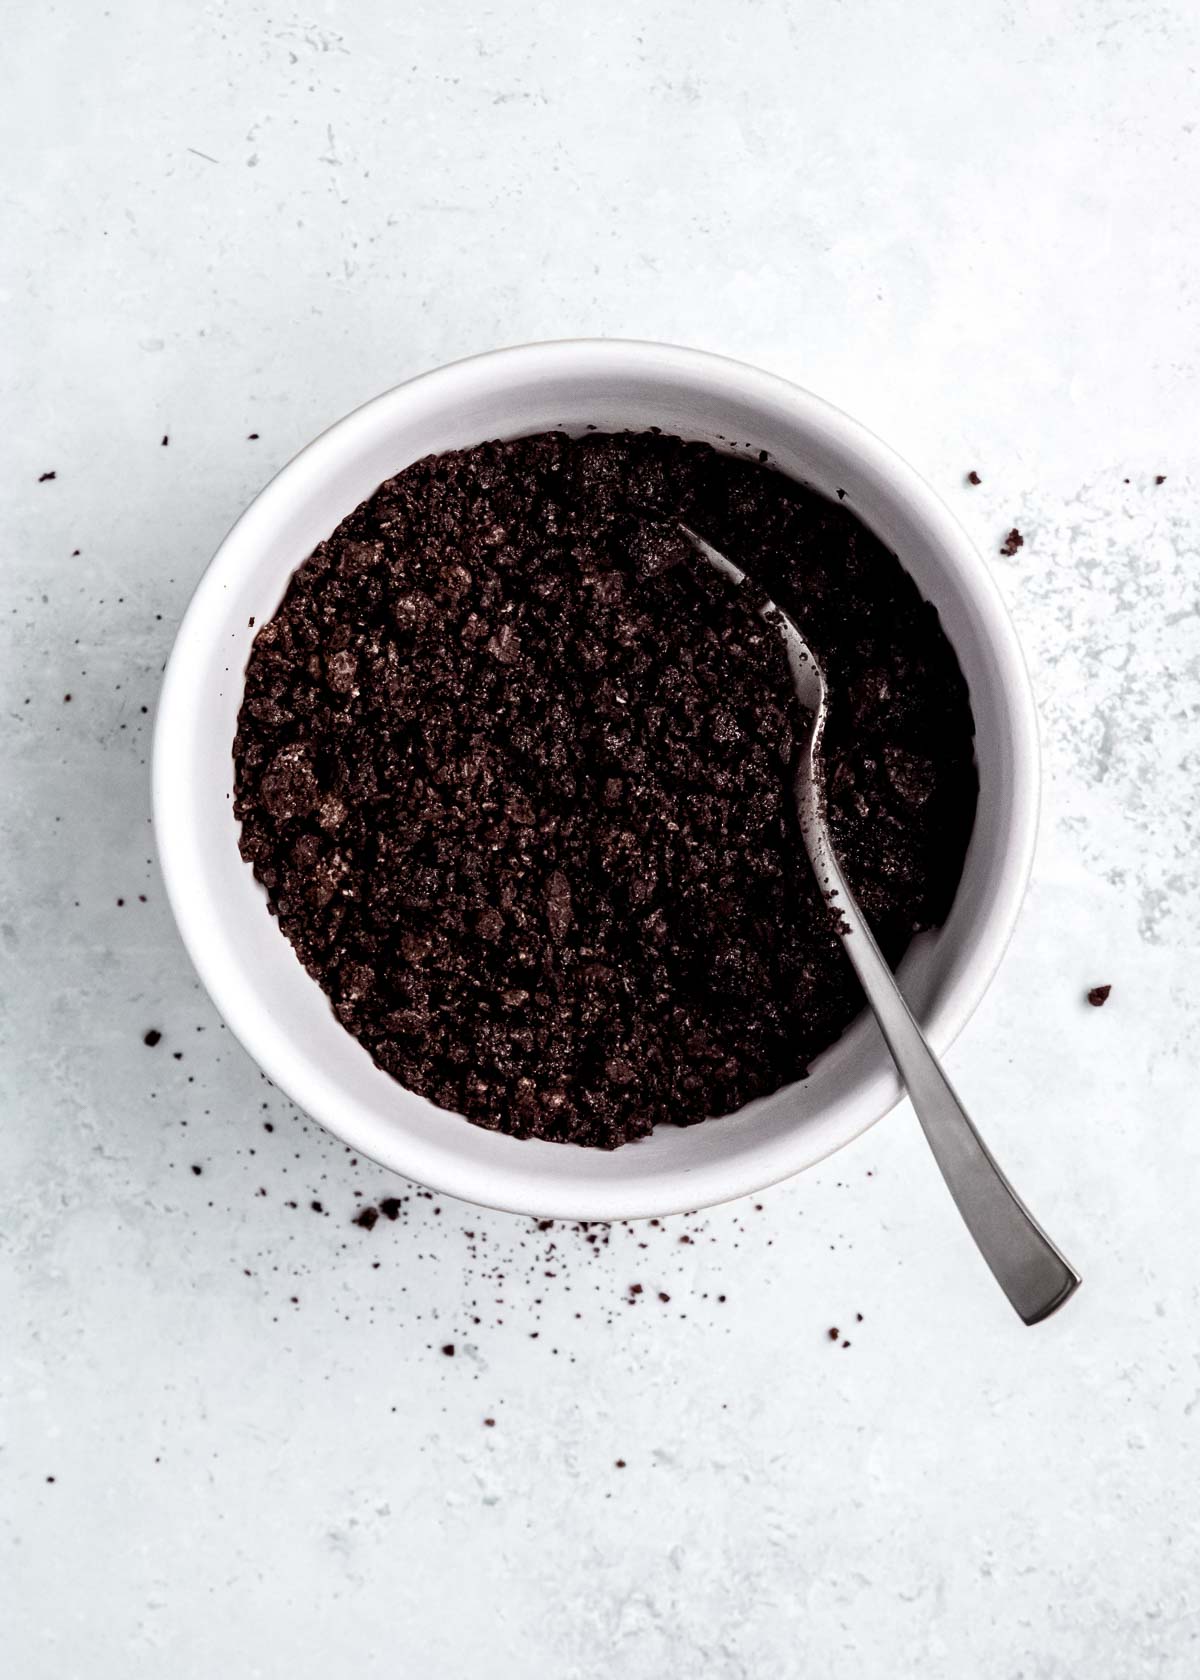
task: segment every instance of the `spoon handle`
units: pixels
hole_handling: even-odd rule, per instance
[[[844,945],[905,1085],[932,1152],[961,1215],[985,1260],[1017,1313],[1028,1326],[1037,1323],[1058,1309],[1080,1285],[1081,1279],[1020,1200],[965,1111],[911,1013],[866,920],[839,867],[825,835],[821,834],[817,874],[837,891],[834,907],[840,911],[846,930]]]

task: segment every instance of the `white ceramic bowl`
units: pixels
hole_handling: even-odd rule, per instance
[[[901,1089],[872,1020],[864,1015],[816,1062],[809,1078],[731,1115],[688,1128],[660,1126],[651,1137],[610,1152],[510,1138],[438,1109],[385,1076],[337,1021],[267,911],[265,896],[240,858],[232,809],[232,740],[253,628],[273,615],[293,569],[383,480],[425,454],[553,428],[647,429],[766,450],[783,471],[831,496],[842,488],[848,505],[895,551],[925,597],[935,604],[965,673],[975,717],[981,798],[964,874],[947,924],[915,941],[900,970],[904,988],[938,1053],[946,1050],[980,1000],[1010,938],[1028,877],[1036,829],[1039,784],[1035,711],[1016,635],[990,575],[959,523],[919,476],[871,433],[809,392],[750,366],[691,350],[638,342],[564,341],[497,351],[442,368],[389,391],[337,423],[303,451],[266,487],[234,526],[203,576],[180,627],[162,689],[154,750],[154,812],[160,858],[173,911],[199,975],[229,1026],[277,1087],[355,1150],[436,1190],[500,1209],[540,1216],[611,1219],[681,1212],[755,1191],[809,1166],[859,1135],[898,1102]]]

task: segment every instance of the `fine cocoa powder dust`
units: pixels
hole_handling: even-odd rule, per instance
[[[690,1125],[798,1079],[859,1011],[863,1001],[800,840],[789,790],[797,713],[778,636],[692,550],[676,524],[681,518],[739,564],[794,616],[824,665],[831,696],[824,756],[829,817],[843,864],[889,959],[898,961],[914,932],[944,920],[960,875],[977,803],[972,720],[964,680],[937,618],[898,562],[852,514],[754,460],[655,434],[548,434],[426,458],[379,487],[301,567],[252,647],[234,750],[241,846],[298,956],[377,1063],[410,1089],[493,1130],[612,1148],[666,1121]]]

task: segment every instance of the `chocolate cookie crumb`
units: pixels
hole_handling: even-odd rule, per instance
[[[319,1200],[314,1199],[310,1201],[310,1210],[317,1214],[324,1214],[323,1203]]]
[[[488,1417],[483,1420],[484,1426],[490,1428],[496,1427],[495,1426],[496,1419]]]
[[[1087,1000],[1090,1005],[1097,1008],[1102,1007],[1106,1002],[1112,990],[1111,983],[1092,987],[1087,994]]]
[[[399,1199],[395,1197],[386,1197],[379,1202],[379,1210],[388,1220],[393,1222],[397,1219],[401,1209],[401,1204]]]
[[[444,1356],[451,1357],[455,1357],[455,1344],[449,1343],[442,1346],[441,1351]]]
[[[169,435],[163,434],[161,441],[161,447],[167,447],[169,444]]]
[[[191,1170],[194,1176],[201,1176],[203,1170],[201,1165],[192,1163]]]
[[[1155,476],[1154,482],[1156,486],[1162,485],[1166,480],[1166,475],[1160,474]]]
[[[162,1034],[158,1029],[150,1029],[145,1032],[143,1039],[143,1043],[148,1047],[152,1048],[156,1046],[161,1042]]]
[[[1000,547],[999,553],[1007,557],[1013,557],[1024,544],[1024,539],[1018,528],[1012,527]]]
[[[626,1467],[626,1461],[623,1459],[617,1459],[615,1462],[615,1468],[622,1469]]]
[[[259,439],[259,434],[256,432],[251,432],[248,436],[248,441],[255,441]]]
[[[827,1332],[827,1336],[831,1341],[835,1342],[839,1339],[840,1333],[839,1329],[836,1327],[830,1327]]]
[[[980,474],[975,470],[971,470],[966,475],[966,479],[967,483],[973,486],[979,486],[982,482]]]
[[[849,511],[750,459],[664,436],[552,433],[425,458],[379,487],[294,574],[280,609],[254,637],[234,747],[241,844],[287,937],[342,1021],[387,1073],[439,1106],[513,1135],[613,1148],[664,1123],[694,1124],[797,1080],[861,1009],[862,997],[803,849],[790,792],[798,718],[781,639],[690,549],[677,524],[684,516],[797,614],[831,681],[825,785],[835,842],[889,961],[897,961],[916,929],[939,925],[952,902],[974,816],[976,780],[966,685],[934,612],[891,554]]]
[[[373,1230],[378,1218],[378,1212],[374,1206],[366,1206],[360,1210],[351,1222],[367,1231]]]
[[[38,482],[43,482],[55,480],[57,476],[56,471],[52,470],[41,473]]]

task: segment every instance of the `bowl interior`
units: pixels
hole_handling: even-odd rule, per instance
[[[245,665],[255,629],[274,612],[294,567],[381,481],[427,453],[553,428],[645,429],[651,426],[721,447],[766,449],[779,469],[831,496],[843,489],[849,506],[894,550],[939,614],[963,666],[974,708],[981,787],[976,825],[958,895],[945,928],[916,940],[901,968],[905,993],[938,1048],[946,1047],[980,997],[1011,930],[1032,844],[1030,717],[1019,653],[993,587],[957,523],[914,474],[854,422],[793,386],[720,359],[655,347],[603,344],[533,346],[460,363],[386,394],[326,432],[269,485],[234,528],[202,581],[180,631],[163,690],[155,751],[155,814],[164,873],[182,933],[203,981],[231,1027],[276,1085],[354,1148],[427,1185],[488,1205],[545,1216],[614,1218],[681,1211],[761,1188],[819,1159],[863,1130],[897,1101],[901,1090],[873,1022],[864,1016],[816,1063],[809,1078],[731,1115],[689,1128],[659,1127],[651,1137],[609,1153],[488,1133],[405,1090],[380,1071],[338,1021],[267,912],[265,896],[237,851],[231,749]]]

